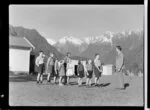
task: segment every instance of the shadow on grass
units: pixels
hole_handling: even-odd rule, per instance
[[[76,82],[71,82],[68,84],[73,85],[78,85],[78,83]]]
[[[100,87],[105,87],[110,85],[110,83],[103,83],[98,85]]]
[[[36,77],[34,76],[35,77],[31,76],[27,76],[21,75],[16,75],[18,76],[10,77],[9,76],[9,81],[12,82],[23,82],[32,81],[36,81]]]
[[[36,81],[36,77],[38,76],[34,75],[16,75],[14,76],[10,76],[9,78],[9,82],[23,82]],[[43,79],[45,80],[46,78],[44,75]]]

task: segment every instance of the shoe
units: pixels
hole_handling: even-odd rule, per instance
[[[39,81],[37,81],[37,84],[39,84]]]

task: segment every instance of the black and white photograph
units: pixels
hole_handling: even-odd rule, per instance
[[[9,106],[133,106],[144,107],[144,80],[145,70],[144,59],[145,33],[144,23],[145,9],[144,5],[9,5],[9,86],[9,101],[8,99]]]

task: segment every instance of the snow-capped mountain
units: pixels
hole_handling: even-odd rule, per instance
[[[61,38],[55,43],[57,44],[53,45],[57,48],[57,50],[64,54],[65,54],[69,51],[70,52],[74,55],[77,56],[83,51],[84,51],[84,47],[86,47],[82,44],[84,44],[84,41],[80,40],[80,39],[73,36],[65,36]]]
[[[71,36],[65,36],[61,38],[60,38],[57,43],[62,43],[63,44],[68,43],[72,43],[77,46],[82,44],[84,42],[78,38]]]
[[[49,44],[52,45],[56,44],[56,41],[52,39],[48,38],[46,39]]]
[[[86,37],[82,40],[76,37],[72,36],[66,36],[62,37],[57,41],[55,41],[51,39],[48,40],[50,44],[58,46],[59,45],[60,45],[63,46],[61,45],[71,44],[75,46],[80,46],[86,43],[86,45],[92,44],[94,43],[98,43],[96,42],[101,43],[113,43],[112,39],[115,37],[118,39],[122,38],[123,37],[127,37],[134,33],[135,34],[142,34],[140,33],[144,30],[142,28],[138,29],[133,31],[134,30],[128,30],[120,32],[115,32],[107,31],[103,34],[98,36],[94,36]]]
[[[112,43],[113,34],[115,33],[108,31],[106,31],[103,35],[97,36],[88,37],[84,38],[84,41],[88,44],[100,42],[103,43]]]
[[[121,45],[124,49],[124,50],[128,52],[133,50],[143,43],[143,29],[138,29],[136,30],[128,30],[119,32],[115,32],[107,31],[103,34],[98,36],[94,36],[86,37],[82,40],[78,38],[71,36],[65,36],[59,39],[54,46],[56,47],[58,51],[64,54],[69,51],[74,56],[80,56],[90,58],[92,58],[94,54],[98,52],[99,53],[103,56],[107,55],[113,49],[115,45]]]

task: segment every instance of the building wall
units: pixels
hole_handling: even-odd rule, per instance
[[[12,71],[16,71],[29,72],[29,68],[30,56],[30,50],[17,49],[11,48],[9,50],[9,69]]]
[[[109,65],[103,65],[103,70],[102,75],[112,75],[112,69],[113,65],[111,64]]]

